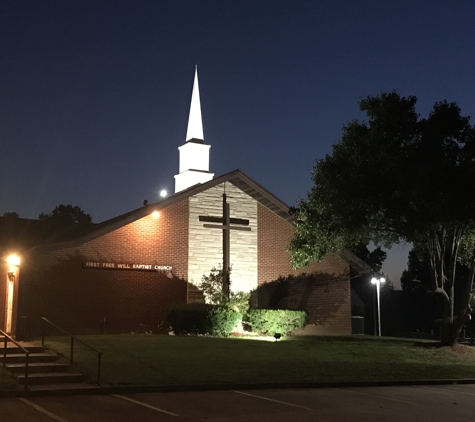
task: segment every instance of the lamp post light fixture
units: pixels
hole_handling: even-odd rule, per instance
[[[377,304],[378,324],[378,336],[381,336],[381,325],[380,304],[380,295],[381,283],[385,283],[385,281],[386,281],[384,277],[374,277],[371,279],[371,283],[376,285],[377,297]]]

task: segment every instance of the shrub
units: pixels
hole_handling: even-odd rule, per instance
[[[211,270],[208,275],[206,274],[203,275],[201,281],[198,285],[198,287],[203,293],[207,304],[221,305],[225,304],[228,300],[227,296],[223,291],[224,275],[225,275],[223,270],[220,265],[218,268],[214,267]]]
[[[245,292],[241,291],[233,292],[231,290],[229,300],[226,304],[229,308],[233,309],[243,315],[246,314],[249,309],[250,305],[250,292]]]
[[[179,304],[175,305],[170,305],[167,310],[167,319],[175,334],[179,335],[188,334],[200,334],[206,331],[206,316],[211,305],[199,304]]]
[[[209,313],[207,317],[209,321],[209,334],[216,336],[223,337],[227,337],[231,333],[233,329],[236,325],[242,318],[242,314],[235,310],[225,306],[214,306]]]
[[[227,307],[205,304],[179,304],[177,305],[170,305],[167,312],[167,319],[175,334],[180,335],[201,335],[228,336],[237,323],[243,317],[240,313]]]
[[[289,334],[292,330],[304,328],[306,323],[307,315],[305,311],[295,310],[271,309],[258,309],[250,308],[243,318],[243,323],[247,330],[265,335],[273,336],[276,332],[284,335]]]

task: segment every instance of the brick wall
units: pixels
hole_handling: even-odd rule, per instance
[[[289,254],[285,251],[294,233],[292,225],[263,206],[258,204],[258,224],[259,228],[258,245],[259,268],[258,281],[258,301],[259,307],[269,307],[295,309],[304,309],[309,313],[309,324],[304,333],[315,334],[351,334],[351,295],[349,265],[339,257],[332,255],[328,255],[320,262],[311,264],[308,268],[295,270],[291,267]]]
[[[221,196],[224,188],[220,185],[160,211],[160,217],[156,219],[149,215],[89,241],[60,247],[38,249],[22,260],[18,317],[28,315],[29,335],[38,333],[38,318],[43,315],[73,333],[101,332],[105,318],[105,332],[138,332],[142,331],[163,332],[168,328],[166,321],[166,308],[170,303],[187,302],[187,290],[192,290],[188,281],[200,281],[202,273],[222,261],[222,232],[217,229],[203,229],[197,215],[221,215]],[[232,280],[234,289],[258,289],[254,297],[261,307],[273,306],[308,310],[311,325],[308,329],[317,334],[349,334],[351,330],[351,317],[349,265],[337,256],[327,256],[322,262],[313,264],[303,272],[292,269],[286,248],[293,235],[293,226],[229,183],[226,185],[232,217],[250,219],[251,232],[231,232],[231,262],[233,266]],[[83,268],[86,261],[164,265],[174,267],[171,272],[141,271]],[[275,283],[279,278],[288,280],[286,294],[282,296],[284,284]],[[207,242],[207,248],[201,248]]]
[[[187,223],[188,219],[188,201],[184,200],[161,211],[158,220],[149,215],[85,243],[54,249],[39,249],[23,261],[21,282],[19,315],[29,315],[29,330],[34,331],[38,329],[37,321],[40,316],[46,316],[59,325],[75,333],[88,332],[100,332],[103,328],[104,319],[106,332],[137,332],[144,331],[163,332],[168,328],[166,321],[166,308],[169,303],[186,302],[187,249],[188,239]],[[83,268],[86,261],[164,265],[173,267],[172,271],[147,271]]]

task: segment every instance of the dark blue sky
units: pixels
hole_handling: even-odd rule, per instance
[[[420,114],[426,115],[436,100],[457,101],[465,115],[475,115],[475,1],[337,1],[301,1],[98,0],[1,0],[0,11],[0,155],[3,159],[0,168],[0,212],[15,211],[25,218],[34,218],[62,203],[78,205],[99,222],[141,206],[144,199],[154,202],[161,187],[173,192],[174,176],[178,171],[178,146],[184,144],[195,63],[198,64],[205,142],[211,145],[210,170],[217,175],[240,168],[291,206],[312,187],[310,174],[316,160],[331,152],[331,145],[339,140],[343,123],[361,117],[357,102],[365,96],[395,90],[403,95],[417,95]],[[401,259],[407,261],[407,249]]]

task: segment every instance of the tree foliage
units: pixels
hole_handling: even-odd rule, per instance
[[[355,255],[361,259],[371,267],[372,272],[376,273],[380,273],[382,268],[383,263],[387,257],[387,253],[381,249],[381,245],[377,247],[371,251],[368,248],[364,243],[359,243],[352,251]]]
[[[306,266],[310,261],[322,259],[328,252],[337,252],[345,248],[354,249],[358,243],[370,240],[377,244],[389,245],[399,241],[412,242],[416,248],[427,253],[430,271],[430,289],[441,297],[443,305],[444,325],[442,340],[444,344],[453,344],[471,309],[469,304],[472,293],[475,264],[474,246],[475,242],[475,130],[456,104],[445,101],[436,103],[427,118],[420,118],[415,109],[416,97],[402,97],[395,93],[387,93],[365,98],[360,103],[360,108],[368,118],[368,122],[355,120],[344,126],[342,138],[332,149],[332,154],[317,162],[313,172],[314,185],[307,198],[300,201],[295,236],[289,248],[294,266]],[[470,269],[464,284],[464,299],[458,315],[454,315],[454,283],[457,264],[461,259]]]
[[[52,212],[47,214],[43,213],[39,215],[39,220],[47,220],[51,221],[65,224],[80,223],[91,223],[92,219],[91,215],[84,212],[80,207],[71,205],[70,204],[66,205],[61,204],[55,207]]]
[[[11,219],[15,219],[19,218],[19,214],[16,212],[5,212],[3,215],[3,217]]]
[[[201,281],[198,285],[198,288],[202,291],[205,298],[206,303],[210,304],[219,305],[224,305],[227,301],[227,296],[224,291],[223,287],[224,279],[224,272],[220,265],[218,268],[214,267],[207,273],[203,274]]]

